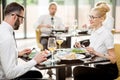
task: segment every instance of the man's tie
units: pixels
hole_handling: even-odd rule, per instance
[[[51,17],[52,28],[55,29],[55,22],[53,17]]]
[[[53,26],[54,24],[54,19],[55,18],[51,17],[51,22]]]
[[[16,47],[17,49],[17,46],[15,36],[15,32],[13,32],[13,36],[15,41]]]

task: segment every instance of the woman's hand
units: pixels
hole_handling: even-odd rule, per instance
[[[75,42],[74,48],[75,47],[76,48],[80,48],[81,46],[79,42]]]
[[[86,50],[91,54],[97,55],[95,50],[93,49],[95,48],[90,47],[86,47]]]
[[[18,53],[18,56],[23,56],[25,54],[30,54],[32,50],[30,49],[25,49],[21,51]]]

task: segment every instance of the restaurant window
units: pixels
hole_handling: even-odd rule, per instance
[[[81,28],[83,24],[87,24],[88,22],[88,15],[90,10],[94,5],[95,3],[99,1],[99,0],[6,0],[7,4],[14,1],[19,3],[23,5],[24,5],[25,9],[25,18],[24,22],[21,26],[19,30],[16,31],[16,38],[35,38],[35,27],[37,26],[34,26],[35,23],[41,15],[45,14],[49,14],[48,9],[49,3],[53,1],[55,1],[58,5],[58,9],[56,15],[57,16],[59,16],[62,20],[66,27],[67,26],[71,28],[74,20],[77,19],[78,21],[78,26],[79,30]],[[117,6],[116,7],[115,26],[116,28],[120,28],[117,26],[120,26],[119,22],[118,22],[120,18],[119,13],[118,14],[120,4],[119,0],[115,0],[118,2],[116,2]],[[111,10],[109,14],[110,15],[112,16],[114,11],[113,10],[113,5],[112,1],[114,0],[101,0],[102,1],[106,1],[110,6]]]
[[[75,1],[77,0],[52,0],[58,4],[58,9],[56,15],[60,17],[62,20],[65,26],[71,28],[69,27],[73,27],[71,26],[73,22],[73,21],[75,18]]]
[[[24,5],[25,9],[25,15],[26,13],[24,22],[21,26],[20,29],[16,31],[16,38],[30,38],[35,37],[35,27],[37,26],[34,26],[35,23],[41,15],[45,14],[49,14],[48,9],[49,4],[51,1],[55,1],[58,5],[58,9],[56,15],[57,16],[58,16],[62,19],[64,24],[66,25],[64,26],[71,26],[72,23],[75,18],[75,0],[7,0],[7,4],[14,1],[19,3],[23,5]]]
[[[78,21],[79,23],[78,28],[81,29],[83,28],[81,27],[85,24],[88,24],[89,22],[88,23],[88,18],[89,12],[91,8],[90,2],[88,2],[92,0],[79,0],[78,4],[79,2],[78,7]]]
[[[72,20],[73,20],[75,16],[74,12],[75,12],[74,6],[73,2],[74,4],[74,0],[37,0],[36,3],[37,4],[30,4],[28,5],[27,3],[27,9],[26,7],[27,13],[26,12],[27,22],[27,37],[35,37],[35,27],[37,26],[34,26],[35,23],[41,15],[48,14],[49,14],[48,7],[49,7],[49,3],[53,1],[57,3],[58,4],[58,8],[56,14],[56,16],[59,16],[62,20],[65,25],[66,27],[66,25],[70,25],[71,21]]]
[[[41,15],[49,13],[48,12],[48,8],[49,0],[30,0],[32,1],[26,0],[27,2],[26,6],[27,4],[26,11],[26,23],[27,21],[26,25],[27,27],[26,28],[27,38],[30,38],[35,37],[35,27],[37,26],[33,26],[36,24],[35,23]]]

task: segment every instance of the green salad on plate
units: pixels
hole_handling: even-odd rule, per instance
[[[72,52],[77,53],[85,53],[87,52],[83,49],[79,48],[76,48],[72,49]]]

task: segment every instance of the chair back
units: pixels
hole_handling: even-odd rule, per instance
[[[115,52],[117,60],[117,65],[119,73],[119,77],[120,75],[120,44],[115,44],[114,47]]]
[[[41,33],[40,29],[37,28],[36,31],[36,38],[37,46],[42,50],[43,50],[43,46],[40,42],[41,37]]]

